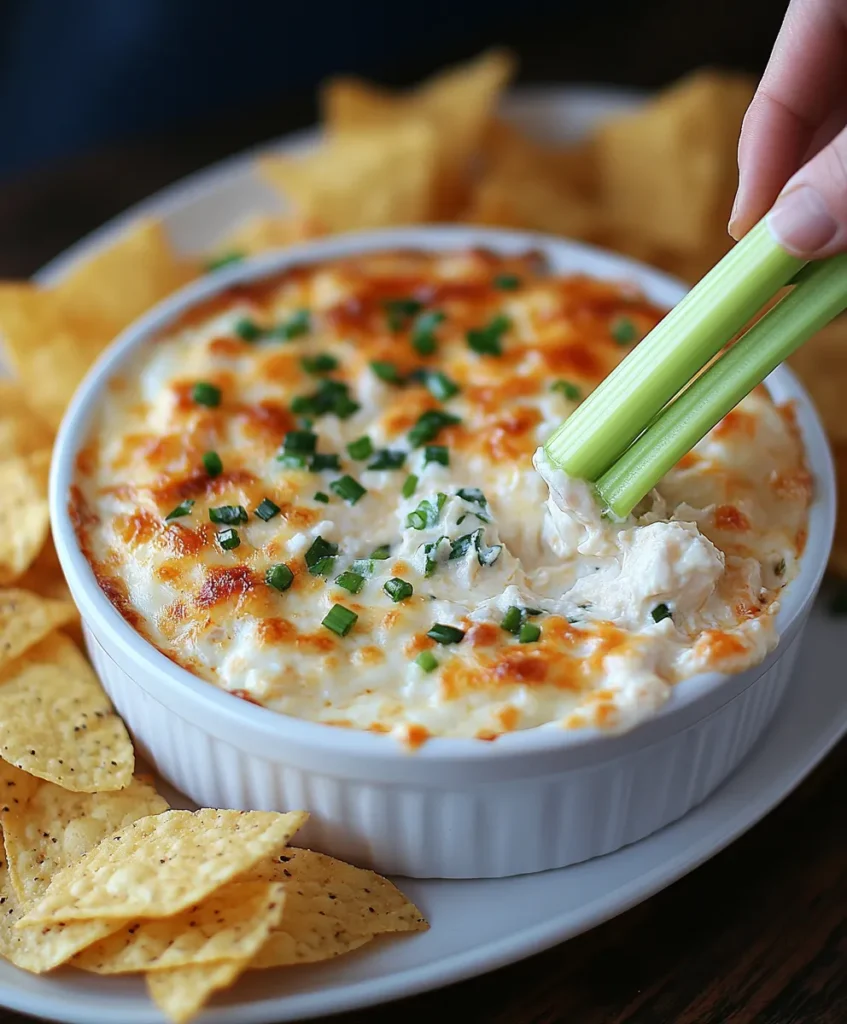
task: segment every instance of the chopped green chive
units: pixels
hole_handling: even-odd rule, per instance
[[[610,330],[613,340],[620,345],[628,345],[636,339],[636,328],[633,322],[629,318],[623,317],[617,317],[612,324]]]
[[[392,363],[388,361],[371,361],[369,365],[374,374],[381,380],[388,383],[401,383],[402,379],[397,367]]]
[[[335,564],[337,560],[336,556],[327,556],[317,560],[313,565],[309,566],[309,571],[312,576],[329,576],[334,570]]]
[[[205,272],[211,272],[241,261],[245,258],[245,254],[241,252],[233,251],[232,252],[224,253],[207,261],[204,266]]]
[[[385,301],[383,307],[386,313],[389,329],[393,332],[397,332],[406,327],[410,319],[422,309],[422,304],[417,300],[410,298],[399,298]]]
[[[254,513],[257,517],[266,522],[272,519],[280,513],[280,507],[268,498],[264,498],[257,507]]]
[[[227,550],[232,550],[240,546],[240,538],[238,532],[232,528],[228,528],[217,533],[217,539],[222,549]]]
[[[404,464],[406,456],[406,452],[384,449],[377,452],[373,462],[366,467],[370,470],[394,470],[402,468]]]
[[[230,505],[210,508],[208,512],[210,521],[217,524],[233,525],[241,523],[246,523],[248,520],[248,515],[245,508],[240,505]]]
[[[405,526],[418,530],[422,530],[437,523],[446,500],[446,494],[438,492],[434,501],[427,499],[422,500],[416,509],[408,514]]]
[[[345,420],[361,407],[349,396],[349,386],[342,382],[325,378],[321,383],[317,391],[309,395],[295,396],[291,404],[292,411],[298,415],[316,417],[332,413]]]
[[[430,410],[423,413],[408,433],[408,439],[411,445],[416,448],[436,439],[441,430],[447,427],[461,423],[460,418],[440,410]]]
[[[314,566],[321,560],[328,557],[335,557],[338,553],[338,544],[326,541],[323,537],[318,536],[313,542],[307,551],[304,556],[306,564],[310,569]]]
[[[325,504],[329,504],[330,500],[329,496],[324,492],[318,491],[313,495],[313,500]]]
[[[340,459],[338,455],[333,453],[315,453],[311,458],[309,465],[310,472],[321,472],[329,470],[340,470]]]
[[[315,452],[317,440],[317,435],[311,431],[304,430],[300,431],[291,431],[286,434],[283,445],[284,454],[310,455]]]
[[[774,566],[774,572],[777,577],[783,576],[786,570],[786,563],[784,558],[778,561]]]
[[[530,643],[537,642],[541,635],[541,628],[533,623],[525,622],[520,627],[518,638],[520,643]]]
[[[559,392],[569,401],[578,402],[582,396],[579,388],[571,382],[564,380],[555,381],[551,386],[551,390]]]
[[[223,470],[222,460],[216,451],[208,451],[202,455],[202,462],[205,469],[209,476],[215,477],[221,474]]]
[[[289,454],[282,452],[275,457],[277,461],[287,468],[305,468],[307,461],[306,455],[293,454]]]
[[[424,564],[424,575],[427,579],[432,576],[436,570],[438,562],[439,548],[442,543],[447,543],[447,538],[443,536],[434,541],[423,545],[417,551],[422,552]]]
[[[423,382],[432,395],[439,401],[445,401],[458,393],[460,389],[458,385],[443,373],[439,371],[426,371],[423,375]]]
[[[195,403],[209,407],[216,407],[220,405],[222,394],[221,389],[207,382],[196,382],[193,386],[191,394],[192,398]]]
[[[401,578],[393,577],[384,583],[383,589],[393,602],[397,603],[407,599],[413,595],[413,585]]]
[[[345,475],[340,478],[330,483],[330,489],[340,497],[351,505],[355,505],[368,491],[352,477],[348,475]]]
[[[407,499],[413,495],[418,483],[418,476],[414,474],[410,474],[406,479],[402,487],[402,494],[403,498]]]
[[[187,498],[178,505],[165,517],[165,521],[169,521],[189,515],[195,504],[195,499]]]
[[[483,492],[477,488],[460,488],[456,493],[461,498],[467,502],[477,504],[483,506],[487,506],[487,500]]]
[[[342,637],[346,636],[352,628],[358,619],[358,615],[354,612],[339,604],[334,604],[328,613],[322,621],[322,625],[331,631]]]
[[[248,318],[242,318],[233,326],[234,333],[244,341],[251,342],[258,340],[261,336],[263,332],[261,327],[252,320]]]
[[[359,460],[363,460],[369,458],[373,453],[373,446],[371,440],[368,436],[363,436],[348,444],[347,449],[349,455],[352,459]]]
[[[451,550],[448,560],[455,560],[464,557],[472,546],[475,551],[480,565],[487,566],[494,564],[502,551],[502,545],[485,546],[483,528],[478,529],[451,542]]]
[[[465,635],[464,631],[456,627],[439,623],[435,623],[426,635],[438,643],[443,645],[456,644],[462,641]]]
[[[492,282],[494,287],[500,290],[509,291],[515,290],[519,288],[521,283],[520,279],[517,275],[511,274],[500,274],[495,277]]]
[[[439,311],[428,311],[417,318],[413,327],[411,338],[412,347],[421,355],[431,355],[437,349],[437,339],[435,333],[436,328],[445,318],[445,314]]]
[[[471,349],[479,354],[501,356],[503,336],[509,329],[512,323],[506,315],[500,314],[495,317],[484,327],[469,330],[466,335],[467,344]]]
[[[290,340],[303,335],[309,332],[311,324],[311,316],[309,310],[305,309],[301,309],[292,314],[287,320],[273,328],[269,333],[273,337]]]
[[[312,356],[304,356],[301,360],[301,365],[305,372],[316,375],[330,372],[338,367],[338,360],[330,354],[323,353]]]
[[[377,560],[387,560],[390,556],[390,546],[386,544],[378,547],[373,550],[370,556],[370,558]]]
[[[667,618],[672,618],[672,614],[667,604],[661,603],[652,608],[651,615],[654,622],[658,623]]]
[[[358,593],[364,584],[365,578],[362,574],[352,571],[345,571],[335,578],[335,583],[352,594]]]
[[[266,584],[280,592],[286,591],[291,585],[293,581],[294,575],[288,566],[283,563],[279,563],[273,565],[268,568],[265,574],[265,580]]]
[[[374,571],[374,564],[373,559],[367,558],[355,559],[350,567],[350,571],[358,574],[366,578],[370,577]]]
[[[430,673],[438,667],[438,660],[430,650],[424,650],[416,657],[415,662],[425,673]]]
[[[501,626],[507,632],[517,635],[523,622],[523,615],[521,609],[516,606],[510,606],[502,619]]]
[[[424,450],[424,467],[430,463],[434,463],[446,466],[450,465],[449,451],[446,446],[436,445],[427,445]]]

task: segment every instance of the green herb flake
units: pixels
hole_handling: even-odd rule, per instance
[[[402,486],[402,495],[404,499],[408,499],[413,495],[418,483],[418,476],[414,474],[407,475],[407,477]]]
[[[187,498],[174,508],[165,518],[166,522],[190,515],[195,503],[195,499]]]
[[[340,478],[330,483],[330,489],[336,494],[351,505],[355,505],[368,491],[357,481],[349,475],[345,475]]]
[[[438,371],[424,371],[422,378],[424,384],[436,400],[441,401],[445,401],[457,394],[460,390],[459,385],[442,372]]]
[[[201,381],[194,383],[191,394],[192,400],[197,404],[212,408],[220,406],[222,395],[221,389],[210,383]]]
[[[241,542],[238,532],[231,527],[217,533],[217,540],[223,550],[233,550],[239,547]]]
[[[408,433],[408,440],[412,447],[417,448],[431,441],[435,440],[442,429],[461,423],[461,418],[440,410],[428,410],[422,414]]]
[[[208,451],[202,455],[202,462],[205,470],[210,477],[218,477],[223,471],[223,466],[222,461],[218,453],[214,451]]]
[[[512,634],[517,635],[523,622],[523,614],[521,609],[516,606],[510,606],[504,616],[501,622],[501,627],[506,631]]]
[[[629,345],[636,339],[637,335],[636,327],[632,320],[626,317],[617,317],[612,323],[610,329],[611,336],[616,343],[620,345]]]
[[[419,301],[412,298],[398,298],[387,300],[383,304],[389,328],[394,334],[404,329],[415,315],[422,309],[422,305]]]
[[[419,667],[426,673],[430,673],[438,667],[438,661],[434,654],[428,650],[423,650],[415,659],[415,664]]]
[[[396,365],[388,361],[375,360],[369,363],[371,369],[376,376],[381,380],[388,383],[397,384],[402,383],[402,378]]]
[[[358,615],[354,612],[339,604],[334,604],[328,613],[322,621],[322,625],[339,636],[343,637],[347,635],[355,624],[358,619]]]
[[[436,328],[445,318],[445,314],[440,311],[428,311],[417,318],[412,330],[411,341],[413,348],[421,355],[429,355],[435,352],[437,348]]]
[[[280,507],[271,500],[264,497],[253,513],[260,519],[266,522],[268,522],[281,512]]]
[[[551,386],[551,391],[559,392],[568,400],[574,402],[580,401],[581,397],[580,389],[575,385],[569,381],[565,380],[561,380],[554,382]]]
[[[325,504],[329,504],[331,498],[324,492],[319,491],[314,493],[313,500]]]
[[[334,453],[315,453],[311,458],[309,464],[310,471],[316,473],[330,470],[335,471],[340,470],[340,457]]]
[[[424,450],[424,466],[433,463],[441,465],[446,467],[450,465],[449,451],[446,446],[436,445],[427,445]]]
[[[401,451],[384,449],[377,452],[373,462],[367,466],[367,470],[394,470],[401,469],[405,463],[406,453]]]
[[[518,635],[519,642],[523,644],[537,642],[541,635],[541,628],[537,625],[533,623],[525,622],[520,627]]]
[[[493,279],[492,284],[496,289],[504,291],[513,291],[518,289],[521,284],[520,278],[514,274],[499,274]]]
[[[245,257],[244,252],[230,251],[232,252],[223,253],[207,261],[204,265],[204,270],[208,273],[210,273],[236,263],[243,261]]]
[[[667,604],[663,603],[660,603],[653,608],[651,612],[652,619],[656,624],[668,618],[672,618],[672,613]]]
[[[218,507],[212,507],[208,511],[210,521],[217,524],[234,525],[248,522],[248,515],[246,509],[240,505],[227,505]]]
[[[330,354],[324,353],[320,353],[312,356],[305,356],[301,358],[301,365],[305,372],[314,375],[321,375],[332,371],[338,368],[339,363],[337,358]]]
[[[373,550],[370,556],[371,559],[380,560],[387,560],[390,556],[390,546],[386,544],[379,546]]]
[[[238,337],[247,342],[252,342],[258,340],[262,335],[263,329],[250,318],[240,318],[233,327],[234,332]]]
[[[393,577],[384,583],[383,589],[393,602],[398,603],[411,597],[414,589],[411,583],[397,577]]]
[[[309,309],[300,309],[292,314],[287,320],[279,324],[268,332],[271,337],[287,340],[291,340],[306,334],[311,330],[311,315]]]
[[[464,631],[456,627],[439,623],[435,623],[427,633],[426,635],[437,643],[444,645],[457,644],[463,640],[465,635]]]
[[[498,356],[502,355],[503,335],[511,328],[511,322],[508,317],[503,314],[499,314],[490,321],[486,326],[469,330],[466,335],[467,343],[470,349],[479,354]]]
[[[306,564],[310,569],[322,559],[329,557],[335,557],[338,553],[338,544],[327,541],[319,535],[306,552],[304,557]]]
[[[347,445],[347,451],[350,457],[355,460],[364,460],[370,457],[373,453],[373,444],[369,436],[364,436],[355,440]]]
[[[357,594],[362,588],[366,579],[362,574],[348,570],[336,577],[334,582],[340,587],[352,594]]]
[[[293,581],[294,575],[290,568],[283,563],[279,563],[273,565],[268,568],[265,574],[265,581],[267,585],[280,592],[286,591],[291,585]]]

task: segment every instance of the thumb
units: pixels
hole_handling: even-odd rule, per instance
[[[847,127],[790,179],[781,192],[768,216],[768,223],[778,242],[791,253],[808,259],[819,258],[847,250]]]

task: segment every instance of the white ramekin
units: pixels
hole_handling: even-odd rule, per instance
[[[494,743],[437,737],[410,754],[388,736],[337,728],[284,716],[237,699],[175,665],[133,631],[104,595],[77,544],[67,507],[76,454],[85,438],[105,382],[122,369],[131,353],[188,307],[233,284],[258,279],[292,265],[389,248],[450,249],[478,246],[501,252],[542,251],[556,270],[633,282],[658,304],[673,305],[685,291],[677,281],[632,261],[589,247],[536,235],[458,227],[432,227],[345,236],[299,246],[228,269],[190,285],[130,326],[93,367],[73,400],[58,436],[51,472],[50,501],[55,542],[72,594],[81,611],[93,663],[108,693],[134,735],[140,752],[170,783],[201,805],[261,809],[308,809],[313,816],[301,840],[320,849],[388,873],[421,877],[495,877],[560,867],[609,852],[640,839],[681,816],[707,796],[736,767],[766,727],[785,692],[803,628],[826,565],[834,526],[834,473],[825,435],[807,395],[788,369],[778,368],[768,383],[777,401],[794,400],[816,487],[807,547],[798,577],[786,588],[779,618],[781,643],[763,663],[738,675],[703,674],[680,683],[664,707],[649,721],[622,736],[546,727],[506,734]]]

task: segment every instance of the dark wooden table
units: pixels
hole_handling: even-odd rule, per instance
[[[847,743],[843,743],[777,811],[725,852],[649,901],[588,934],[514,966],[432,994],[342,1018],[348,1024],[381,1024],[461,1019],[468,1024],[796,1024],[845,1024],[847,1015]],[[86,232],[144,196],[191,171],[254,142],[312,122],[315,110],[313,96],[286,96],[267,106],[226,116],[185,133],[124,144],[28,175],[23,181],[0,183],[0,276],[27,275]],[[773,0],[712,0],[708,6],[669,0],[647,6],[637,3],[617,21],[614,33],[598,36],[598,24],[587,17],[569,25],[525,26],[511,42],[522,53],[526,80],[608,81],[645,86],[658,85],[699,64],[713,63],[755,70],[762,67],[785,5]],[[23,1024],[20,1016],[0,1011],[0,1024]],[[424,68],[405,68],[396,78],[413,78]]]

